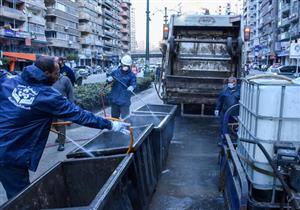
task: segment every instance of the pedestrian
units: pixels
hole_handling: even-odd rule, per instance
[[[159,63],[158,66],[156,69],[156,81],[158,82],[160,78],[161,74],[161,67]]]
[[[68,77],[61,74],[60,75],[57,81],[53,84],[53,88],[54,88],[59,91],[62,95],[66,97],[69,101],[74,102],[73,86],[69,78]],[[55,130],[58,131],[58,137],[55,142],[59,144],[57,151],[64,151],[65,138],[66,132],[66,126],[64,125],[54,125]],[[61,120],[54,120],[58,122]]]
[[[237,84],[237,79],[234,77],[229,77],[227,86],[223,89],[219,95],[216,106],[215,112],[215,116],[219,116],[220,117],[220,121],[222,127],[223,125],[223,120],[225,112],[232,106],[239,103],[240,95],[240,88]]]
[[[120,118],[120,117],[124,119],[129,113],[131,101],[130,101],[133,91],[136,87],[136,78],[135,74],[131,71],[132,60],[130,56],[126,55],[122,57],[121,61],[121,65],[115,69],[107,79],[108,83],[112,83],[112,87],[109,98],[110,98],[111,110],[111,116],[114,118]]]
[[[76,80],[74,71],[69,67],[66,65],[65,64],[66,59],[62,57],[60,57],[58,58],[58,62],[60,69],[60,74],[64,74],[63,75],[68,77],[70,80],[73,86],[74,86]]]
[[[115,122],[96,116],[92,113],[81,109],[53,88],[51,86],[55,83],[59,76],[59,65],[53,57],[42,56],[37,59],[35,64],[25,67],[20,75],[11,77],[6,75],[5,71],[0,71],[0,169],[0,181],[6,191],[8,199],[12,198],[29,184],[29,174],[28,170],[36,171],[48,138],[53,118],[57,118],[62,119],[86,126],[101,129],[107,129],[128,134],[127,126],[130,125],[122,122]]]

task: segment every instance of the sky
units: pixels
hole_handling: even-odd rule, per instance
[[[162,38],[163,23],[164,15],[164,7],[167,7],[169,15],[174,14],[179,10],[179,5],[181,2],[181,9],[182,13],[197,13],[202,12],[201,8],[205,8],[209,9],[211,14],[216,14],[216,13],[220,4],[224,13],[227,2],[231,4],[231,12],[237,12],[237,6],[238,2],[242,2],[242,0],[150,0],[150,46],[158,46],[159,42]],[[136,36],[139,47],[143,47],[142,46],[141,42],[145,42],[146,36],[146,0],[131,0],[132,5],[135,9]]]

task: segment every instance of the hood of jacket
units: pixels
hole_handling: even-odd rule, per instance
[[[34,83],[38,84],[43,83],[41,84],[49,85],[48,82],[48,78],[43,71],[34,65],[31,65],[24,68],[21,74],[21,78],[25,81],[29,83]]]

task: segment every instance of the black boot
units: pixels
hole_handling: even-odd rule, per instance
[[[59,145],[57,150],[60,151],[64,151],[65,147],[64,149],[64,144],[61,144]]]

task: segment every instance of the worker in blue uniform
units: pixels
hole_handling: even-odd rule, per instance
[[[222,127],[223,119],[224,115],[227,110],[232,106],[239,103],[240,95],[240,87],[241,86],[237,85],[237,79],[234,77],[229,77],[227,86],[223,89],[219,95],[216,106],[215,111],[215,116],[219,116],[220,118],[221,125]]]
[[[73,86],[74,86],[76,80],[74,71],[69,67],[66,64],[65,66],[65,61],[66,61],[63,57],[59,57],[58,59],[58,63],[60,68],[60,74],[61,74],[68,77],[70,80]]]
[[[130,56],[126,55],[122,57],[121,61],[121,65],[116,68],[107,79],[107,82],[112,83],[112,87],[110,95],[111,115],[114,118],[120,118],[120,117],[124,119],[129,113],[131,101],[130,100],[134,90],[136,87],[136,78],[135,74],[131,71],[132,60]]]
[[[8,199],[13,197],[29,184],[29,174],[28,170],[36,171],[48,138],[53,118],[59,118],[86,126],[101,129],[107,129],[128,134],[128,124],[120,122],[115,122],[96,116],[90,112],[83,110],[70,101],[51,86],[58,78],[59,74],[59,66],[56,59],[52,57],[43,56],[38,58],[35,64],[24,68],[21,75],[15,76],[9,75],[4,71],[0,71],[0,181],[6,191]]]

